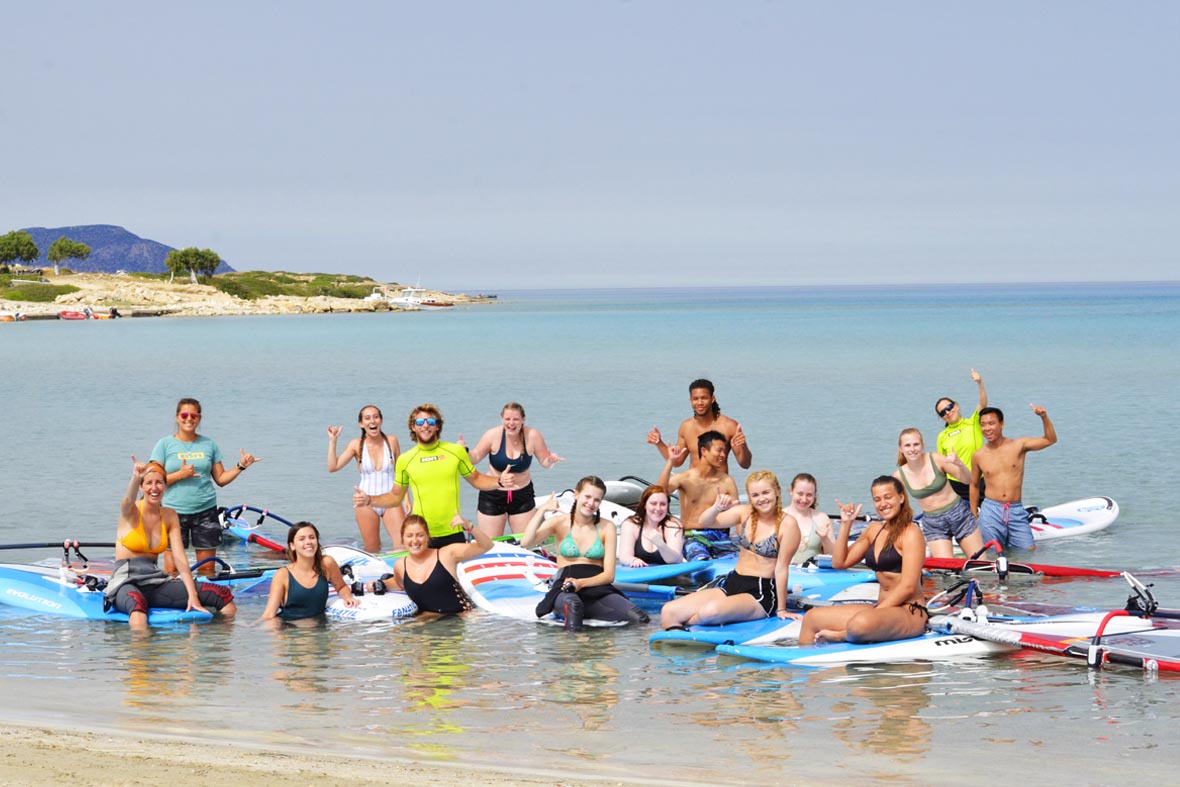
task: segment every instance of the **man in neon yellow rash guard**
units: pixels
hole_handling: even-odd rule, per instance
[[[947,424],[939,434],[936,443],[937,452],[946,456],[951,452],[956,453],[969,470],[973,468],[972,459],[975,452],[984,445],[984,441],[980,425],[980,410],[988,406],[987,393],[981,377],[975,369],[971,369],[970,376],[977,383],[979,396],[978,405],[970,417],[963,418],[959,404],[948,397],[939,398],[935,405],[935,412]],[[962,499],[970,500],[970,478],[962,479],[948,476],[953,489]],[[981,488],[980,492],[981,498],[984,492]]]

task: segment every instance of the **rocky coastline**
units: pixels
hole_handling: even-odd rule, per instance
[[[162,316],[193,317],[236,315],[315,314],[404,311],[408,309],[385,301],[323,296],[304,297],[281,295],[246,300],[221,291],[212,286],[178,280],[174,282],[102,273],[79,273],[57,276],[47,273],[46,278],[51,284],[69,284],[79,288],[78,292],[61,295],[51,302],[33,302],[0,300],[0,312],[21,314],[27,319],[52,319],[64,310],[81,311],[88,308],[97,314],[107,315],[113,306],[124,317]],[[489,297],[425,290],[424,297],[457,305],[494,302]],[[395,294],[400,285],[391,284],[388,289]],[[381,286],[380,282],[372,282],[374,287]]]

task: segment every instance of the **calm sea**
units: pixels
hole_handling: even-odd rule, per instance
[[[1158,435],[1180,417],[1180,284],[1166,283],[971,287],[747,288],[502,292],[498,304],[432,313],[26,323],[0,326],[0,542],[111,538],[132,455],[146,458],[157,438],[173,430],[176,399],[194,395],[205,405],[202,431],[217,440],[230,463],[243,448],[264,460],[220,493],[221,504],[250,503],[316,522],[329,539],[354,539],[350,472],[325,473],[326,426],[341,424],[352,434],[360,406],[376,403],[406,445],[405,416],[417,402],[435,402],[445,415],[444,438],[477,438],[514,399],[567,463],[535,474],[539,492],[567,488],[581,475],[656,477],[663,463],[643,438],[654,424],[670,435],[688,413],[688,381],[712,378],[722,410],[742,422],[758,468],[818,476],[821,500],[867,500],[869,480],[892,469],[898,432],[917,425],[931,442],[940,426],[932,405],[942,395],[973,404],[972,367],[983,375],[992,403],[1005,409],[1008,435],[1040,434],[1029,402],[1047,407],[1061,441],[1028,461],[1024,501],[1044,506],[1101,493],[1119,500],[1123,516],[1106,532],[1042,547],[1041,562],[1137,569],[1180,566],[1172,450]],[[1180,683],[1131,671],[1088,673],[1082,665],[1032,657],[807,671],[722,662],[706,653],[651,650],[641,629],[574,634],[476,615],[429,624],[345,626],[275,632],[253,625],[263,602],[246,599],[238,621],[132,636],[121,627],[34,617],[0,606],[0,683],[7,720],[171,733],[284,748],[326,747],[344,752],[638,779],[709,782],[909,781],[1065,778],[1086,784],[1168,780],[1180,721]],[[1126,594],[1121,580],[1015,583],[999,591],[1026,600],[1121,606]],[[1161,600],[1180,607],[1180,581],[1156,579]],[[242,547],[225,552],[239,566],[261,559]],[[46,551],[0,555],[13,562],[49,557]]]

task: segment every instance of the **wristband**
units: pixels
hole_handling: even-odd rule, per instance
[[[243,471],[247,468],[240,463],[242,462],[238,462],[236,466],[237,468],[241,473]]]

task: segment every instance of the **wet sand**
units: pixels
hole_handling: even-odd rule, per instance
[[[189,741],[167,736],[120,735],[111,731],[86,732],[59,728],[0,725],[0,784],[24,787],[57,787],[64,784],[79,787],[119,785],[125,787],[204,782],[264,787],[304,787],[315,784],[344,783],[352,787],[375,787],[392,784],[431,784],[440,787],[469,787],[473,785],[538,785],[602,787],[621,784],[618,780],[603,780],[522,770],[518,772],[471,771],[470,767],[403,760],[376,760],[318,752],[282,752]],[[666,784],[670,782],[648,781],[631,783]]]

